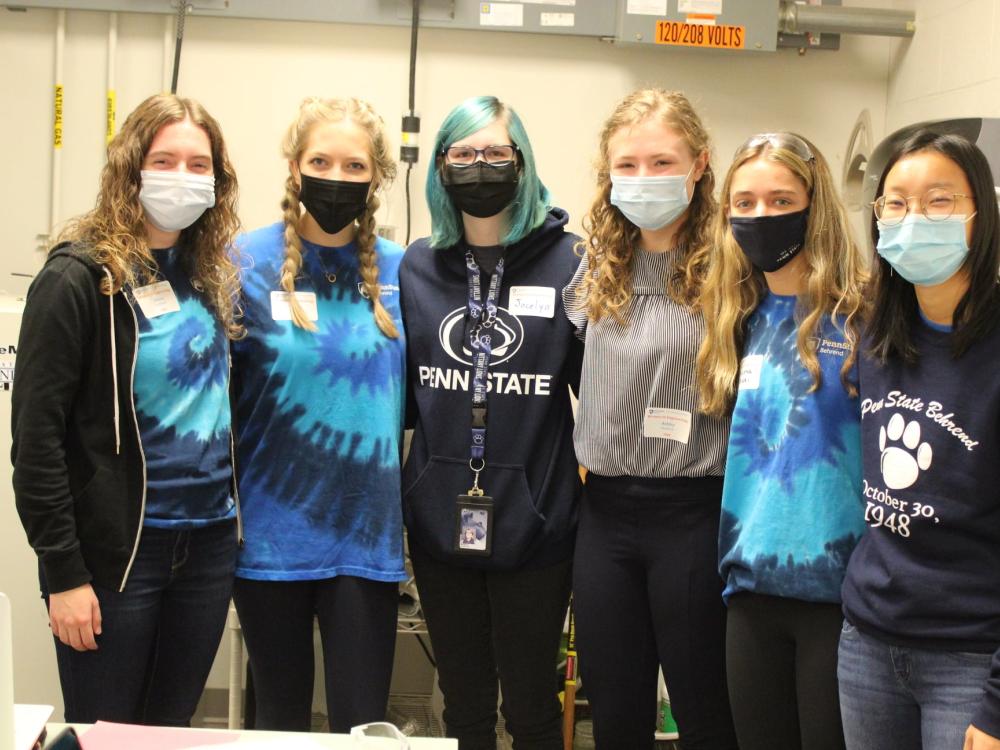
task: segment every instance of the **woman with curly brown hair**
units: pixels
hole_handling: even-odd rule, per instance
[[[382,118],[363,100],[346,99],[306,99],[286,134],[281,148],[289,168],[282,205],[283,220],[249,233],[241,244],[251,263],[244,279],[245,338],[234,345],[234,393],[238,427],[239,482],[249,543],[239,555],[235,596],[256,689],[258,729],[310,730],[313,678],[313,621],[317,616],[323,645],[328,716],[331,731],[346,732],[354,725],[384,719],[393,659],[399,581],[404,579],[400,474],[405,352],[400,315],[398,273],[403,248],[375,235],[379,195],[396,173]]]
[[[229,399],[228,340],[242,333],[232,316],[238,281],[229,250],[238,224],[236,209],[237,186],[218,124],[197,102],[165,94],[147,98],[128,118],[109,148],[95,209],[71,222],[29,290],[20,334],[13,400],[13,459],[16,503],[30,542],[39,557],[41,583],[55,640],[67,722],[106,720],[169,725],[188,725],[208,675],[226,619],[237,552],[238,510],[233,481]]]
[[[689,101],[680,93],[647,88],[630,94],[619,103],[601,131],[597,197],[587,217],[584,261],[563,297],[585,347],[574,441],[578,460],[587,470],[574,562],[574,597],[582,678],[591,704],[598,748],[652,747],[658,666],[662,666],[684,748],[736,748],[724,676],[725,613],[717,567],[717,541],[728,419],[700,414],[694,379],[695,358],[705,330],[701,314],[691,308],[697,301],[711,223],[716,208],[708,135]]]

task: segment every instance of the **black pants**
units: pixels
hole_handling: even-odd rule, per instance
[[[327,707],[331,732],[348,732],[353,725],[384,720],[393,665],[399,585],[348,576],[311,581],[261,581],[237,578],[233,593],[249,657],[256,695],[256,729],[291,731],[310,731],[314,674],[313,630],[314,616],[318,619],[323,650]]]
[[[841,750],[845,747],[838,696],[837,667],[838,645],[843,617],[840,604],[818,603],[740,592],[729,599],[727,631],[727,662],[730,697],[741,750]]]
[[[720,595],[724,584],[717,573],[721,478],[663,480],[601,477],[590,474],[585,485],[574,563],[574,593],[577,641],[583,689],[591,703],[596,744],[599,750],[652,748],[656,715],[658,665],[662,666],[684,750],[726,750],[737,747],[730,712],[725,676],[724,652],[726,611]]]
[[[445,701],[444,720],[450,737],[459,739],[459,750],[495,750],[499,678],[505,727],[517,750],[562,750],[560,704],[558,698],[557,656],[568,602],[571,574],[571,560],[544,568],[503,572],[488,572],[435,561],[411,543],[411,561],[437,664],[439,683]]]

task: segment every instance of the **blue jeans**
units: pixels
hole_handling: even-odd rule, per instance
[[[838,672],[841,707],[847,750],[961,750],[967,728],[984,695],[984,686],[990,673],[992,654],[938,651],[891,646],[862,633],[845,621],[840,636]]]
[[[187,531],[143,527],[139,549],[124,591],[93,585],[102,613],[102,634],[97,637],[98,650],[79,652],[55,639],[57,658],[67,722],[91,723],[98,720],[187,727],[201,695],[221,639],[231,596],[237,552],[235,521],[228,521]]]

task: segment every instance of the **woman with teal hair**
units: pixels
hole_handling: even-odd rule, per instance
[[[573,250],[578,238],[565,230],[567,212],[550,205],[549,194],[537,175],[531,145],[518,114],[493,96],[468,99],[449,113],[437,135],[426,188],[433,234],[410,245],[400,266],[400,285],[408,347],[408,426],[415,429],[404,473],[404,513],[417,584],[436,657],[448,735],[459,739],[461,750],[495,749],[499,677],[506,728],[519,748],[561,750],[560,711],[553,674],[569,593],[580,482],[572,444],[572,416],[568,386],[577,389],[582,351],[556,292],[572,278],[579,261]],[[484,535],[474,544],[464,541],[462,518],[475,518]]]

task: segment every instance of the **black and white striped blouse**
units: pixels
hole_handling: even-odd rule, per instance
[[[671,272],[676,252],[655,253],[636,249],[632,262],[632,296],[624,312],[624,325],[608,315],[595,323],[587,321],[585,306],[576,291],[589,269],[585,257],[571,282],[563,291],[564,306],[585,345],[574,440],[578,462],[597,475],[659,478],[719,476],[723,475],[730,420],[706,416],[697,412],[697,389],[694,382],[694,361],[706,329],[701,316],[674,302],[666,292],[666,280]]]

